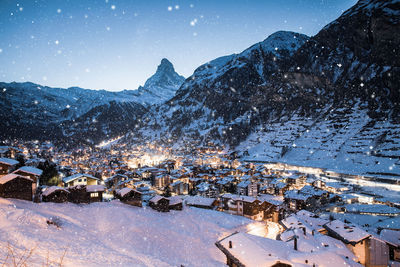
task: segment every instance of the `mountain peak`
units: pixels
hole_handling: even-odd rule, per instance
[[[176,72],[172,63],[168,59],[164,58],[161,61],[160,65],[158,65],[156,73],[149,78],[145,83],[144,86],[139,88],[139,92],[142,94],[146,92],[151,95],[156,96],[162,100],[166,100],[174,95],[176,91],[181,85],[184,82],[185,78],[177,73]]]

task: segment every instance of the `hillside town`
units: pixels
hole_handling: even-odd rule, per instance
[[[216,247],[226,255],[226,263],[230,266],[259,266],[259,262],[267,266],[333,266],[340,263],[349,266],[400,266],[400,185],[371,180],[371,178],[337,173],[329,170],[302,166],[293,166],[281,163],[242,162],[226,148],[210,143],[206,146],[197,146],[192,145],[177,149],[163,145],[149,144],[138,145],[122,143],[118,139],[97,146],[77,149],[70,151],[58,148],[50,142],[9,143],[0,147],[0,197],[20,199],[37,203],[44,202],[87,204],[98,202],[118,201],[138,208],[148,207],[160,212],[179,211],[190,208],[207,209],[238,216],[265,223],[261,236],[246,232],[234,232],[215,242]]]

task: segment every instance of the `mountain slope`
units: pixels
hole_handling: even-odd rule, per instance
[[[175,97],[160,107],[152,109],[154,118],[148,121],[150,127],[143,129],[142,134],[150,137],[156,136],[164,140],[172,138],[182,142],[186,139],[201,142],[213,141],[227,144],[238,151],[243,158],[257,160],[281,161],[337,169],[344,171],[394,176],[400,175],[399,104],[400,61],[397,51],[400,43],[399,20],[399,1],[374,1],[360,1],[336,20],[325,27],[315,36],[311,38],[288,32],[275,33],[262,42],[251,47],[240,54],[220,58],[200,67],[185,82],[178,91]],[[157,135],[158,130],[163,134]]]
[[[136,126],[136,118],[143,115],[149,106],[161,103],[169,99],[179,87],[184,79],[175,72],[173,66],[167,59],[163,59],[156,72],[144,85],[137,90],[126,90],[118,92],[112,92],[104,90],[92,90],[73,87],[66,89],[49,87],[31,83],[0,83],[1,92],[0,97],[0,138],[5,139],[11,138],[40,139],[46,138],[55,139],[76,135],[78,140],[80,135],[86,140],[92,135],[93,142],[112,136],[122,134]]]

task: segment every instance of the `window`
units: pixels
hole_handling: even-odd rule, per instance
[[[84,179],[85,183],[87,180],[85,177]]]
[[[82,179],[79,179],[78,182],[82,182]]]
[[[98,197],[98,192],[94,192],[96,193],[91,193],[90,196],[91,198]]]

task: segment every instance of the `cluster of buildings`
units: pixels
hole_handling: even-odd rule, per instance
[[[8,197],[39,201],[60,202],[87,203],[117,199],[124,203],[139,207],[146,205],[158,211],[182,210],[186,206],[216,210],[234,215],[243,216],[256,221],[271,222],[282,226],[274,239],[257,236],[247,233],[234,233],[218,241],[216,245],[226,256],[228,266],[253,266],[255,262],[263,262],[265,266],[334,266],[339,264],[374,266],[400,266],[400,225],[393,224],[371,231],[370,225],[357,226],[344,219],[337,219],[332,215],[351,214],[366,216],[381,216],[400,223],[400,202],[392,199],[383,200],[373,195],[362,192],[356,186],[341,179],[332,179],[329,174],[321,172],[317,174],[299,169],[272,168],[269,164],[241,162],[222,148],[213,145],[175,150],[155,145],[132,146],[125,144],[108,144],[107,148],[85,148],[72,151],[59,151],[50,143],[13,147],[0,147],[0,197]],[[56,186],[41,186],[39,182],[42,171],[36,167],[45,160],[56,163],[61,179]],[[26,157],[26,166],[15,168],[20,162],[15,160],[20,153]],[[324,263],[329,258],[329,264]]]

